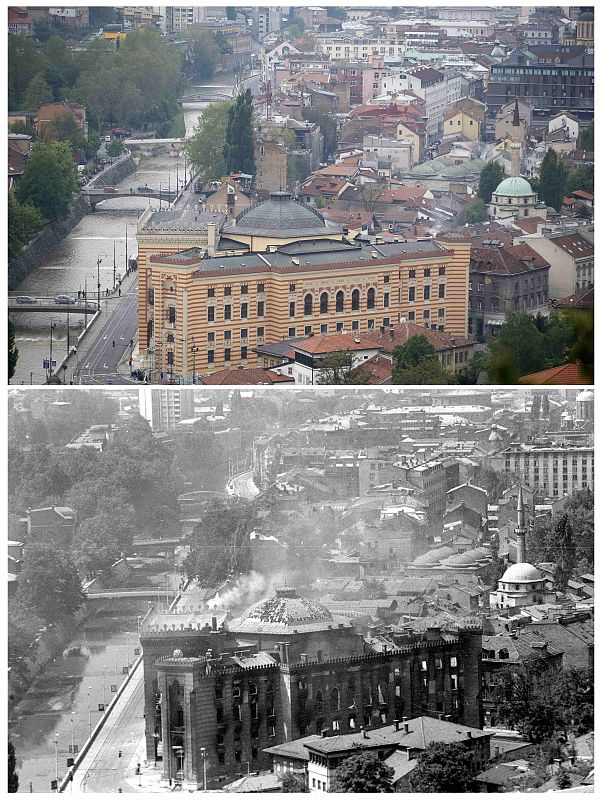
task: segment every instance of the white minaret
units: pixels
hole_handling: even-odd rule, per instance
[[[511,177],[520,177],[520,151],[521,147],[520,143],[516,142],[511,142]]]
[[[516,563],[522,563],[526,562],[526,528],[524,508],[522,486],[519,490],[517,505],[517,525],[514,530],[516,541]]]

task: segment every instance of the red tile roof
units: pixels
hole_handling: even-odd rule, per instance
[[[443,332],[410,322],[394,325],[393,335],[387,328],[385,333],[371,334],[361,337],[362,342],[370,341],[371,345],[385,352],[391,352],[395,347],[403,345],[412,337],[423,334],[438,352],[452,349],[454,347],[463,347],[475,344],[475,340],[462,336],[453,334],[445,331]]]
[[[514,225],[527,233],[537,233],[538,225],[546,222],[542,217],[534,216],[533,217],[521,218],[515,219]]]
[[[520,384],[548,385],[593,385],[593,377],[585,375],[582,370],[581,365],[576,363],[570,363],[561,366],[522,376],[518,379]]]
[[[360,365],[354,369],[359,369],[361,373],[368,375],[367,380],[369,385],[376,385],[389,384],[391,380],[393,365],[390,359],[381,355],[377,355]]]
[[[572,195],[578,197],[589,200],[593,200],[595,196],[591,193],[587,192],[583,190],[577,190],[572,192]]]
[[[575,258],[582,258],[594,256],[594,245],[578,234],[570,234],[557,237],[552,237],[551,241],[561,249],[570,255]]]
[[[552,307],[556,309],[570,309],[588,310],[594,308],[594,288],[592,288],[573,294],[563,298],[555,299],[551,300]]]
[[[363,336],[356,336],[352,334],[329,334],[325,335],[315,335],[294,346],[296,350],[316,355],[327,354],[349,350],[354,351],[360,351],[377,349],[377,345],[369,337]]]
[[[206,385],[268,385],[284,383],[291,383],[295,382],[293,377],[280,375],[279,374],[265,369],[257,368],[231,368],[218,371],[202,378],[200,382]]]
[[[515,245],[505,245],[499,248],[491,247],[484,247],[474,242],[472,249],[470,267],[471,272],[482,272],[508,275],[522,273],[532,270],[551,266],[527,244]]]

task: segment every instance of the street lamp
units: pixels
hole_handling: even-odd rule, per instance
[[[203,746],[200,751],[203,761],[203,791],[206,792],[207,790],[207,782],[206,759],[206,750]]]
[[[193,344],[194,340],[192,338],[192,345],[191,349],[193,365],[193,369],[192,382],[194,386],[195,384],[195,369],[196,357],[196,353],[199,352],[199,348]]]
[[[58,736],[56,736],[54,741],[55,747],[55,778],[57,783],[57,787],[56,791],[58,792]]]
[[[51,317],[50,322],[50,345],[49,350],[50,348],[49,367],[49,380],[51,380],[53,372],[53,368],[52,366],[53,362],[52,358],[53,354],[53,332],[56,326]]]

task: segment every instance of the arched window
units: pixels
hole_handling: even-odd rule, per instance
[[[322,692],[319,690],[317,690],[314,698],[317,705],[321,706],[323,701],[322,698]]]
[[[360,293],[358,289],[354,289],[352,292],[351,299],[352,306],[352,311],[358,311],[360,303]]]
[[[344,292],[339,290],[336,294],[336,312],[343,312],[344,310]]]
[[[369,288],[367,292],[367,308],[372,310],[375,306],[375,289],[373,288]]]
[[[311,316],[313,309],[313,297],[310,293],[305,296],[304,301],[304,316]]]
[[[334,688],[331,692],[331,710],[336,711],[340,709],[340,697],[338,688]]]
[[[320,297],[320,314],[328,314],[328,296],[327,292],[323,292]]]

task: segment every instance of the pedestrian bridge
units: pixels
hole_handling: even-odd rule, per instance
[[[150,138],[144,139],[124,139],[124,146],[131,151],[140,151],[149,154],[162,150],[174,153],[178,153],[182,150],[185,139],[179,138],[168,138],[164,139]]]
[[[96,301],[77,299],[73,297],[71,303],[60,303],[56,302],[55,297],[33,297],[20,295],[8,297],[8,312],[43,312],[57,314],[63,313],[82,314],[95,314],[97,310],[98,305]]]
[[[166,201],[170,201],[175,199],[177,195],[177,189],[150,189],[142,191],[126,190],[117,190],[113,192],[106,192],[102,189],[93,189],[83,189],[81,195],[90,206],[93,212],[97,204],[114,199],[128,197],[144,197],[162,199]]]

